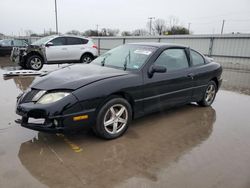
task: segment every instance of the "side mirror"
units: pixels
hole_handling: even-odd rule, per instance
[[[53,46],[53,43],[51,42],[49,42],[44,46],[48,47]]]
[[[165,73],[167,71],[166,67],[158,65],[152,65],[149,69],[148,74],[149,78],[152,78],[154,73]]]

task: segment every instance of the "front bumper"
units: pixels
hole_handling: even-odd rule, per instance
[[[51,104],[39,104],[32,102],[20,103],[20,100],[22,100],[22,95],[17,102],[16,113],[22,117],[18,120],[16,122],[20,124],[24,127],[34,130],[54,133],[63,132],[74,129],[80,129],[93,124],[95,119],[95,109],[83,109],[76,98],[71,94],[63,99]],[[44,121],[37,123],[29,120],[36,120],[38,119]],[[78,117],[85,117],[83,118],[76,118]]]
[[[94,112],[94,110],[90,110],[92,111],[85,111],[73,114],[63,115],[65,116],[49,117],[45,117],[41,119],[44,119],[44,123],[39,124],[37,123],[31,123],[29,122],[29,118],[34,118],[26,115],[22,115],[22,119],[17,120],[16,122],[20,124],[23,127],[34,130],[38,131],[56,133],[60,133],[78,129],[82,129],[88,126],[92,125],[93,122],[90,117],[92,117]],[[78,116],[82,116],[83,114],[89,118],[84,120],[74,121],[74,117]],[[55,120],[56,120],[58,124],[55,124]]]

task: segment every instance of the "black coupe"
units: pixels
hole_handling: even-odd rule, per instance
[[[222,67],[217,63],[207,58],[198,52],[188,47],[174,44],[154,43],[137,43],[122,45],[107,52],[96,59],[90,64],[81,64],[69,66],[36,78],[29,90],[22,94],[18,98],[16,112],[23,118],[19,121],[22,126],[35,130],[54,132],[60,132],[72,129],[82,128],[88,125],[92,127],[95,133],[101,137],[107,139],[112,139],[121,136],[127,129],[131,120],[149,113],[162,110],[173,106],[186,104],[192,102],[196,102],[202,106],[210,106],[213,102],[222,81],[221,77],[222,71]]]

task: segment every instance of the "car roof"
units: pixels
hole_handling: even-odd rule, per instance
[[[129,43],[127,44],[138,45],[148,46],[161,48],[162,47],[189,47],[184,45],[173,43],[168,43],[152,42],[140,42],[136,43]]]
[[[55,37],[72,37],[85,39],[90,40],[90,38],[82,36],[76,35],[55,35]]]

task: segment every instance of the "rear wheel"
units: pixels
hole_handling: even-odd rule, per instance
[[[103,105],[99,111],[96,122],[95,126],[93,128],[95,133],[99,136],[105,139],[112,139],[117,138],[124,134],[126,131],[132,118],[132,110],[130,105],[125,99],[121,98],[113,98]]]
[[[88,64],[94,59],[92,55],[88,54],[84,54],[84,56],[83,54],[80,60],[81,64],[82,63]]]
[[[34,55],[30,56],[27,60],[26,67],[27,67],[33,70],[40,70],[43,66],[43,62],[41,57],[37,55]]]
[[[199,105],[204,106],[210,106],[213,102],[215,98],[217,90],[217,86],[215,82],[211,80],[208,84],[206,89],[203,95],[203,96],[202,100],[198,102]]]

